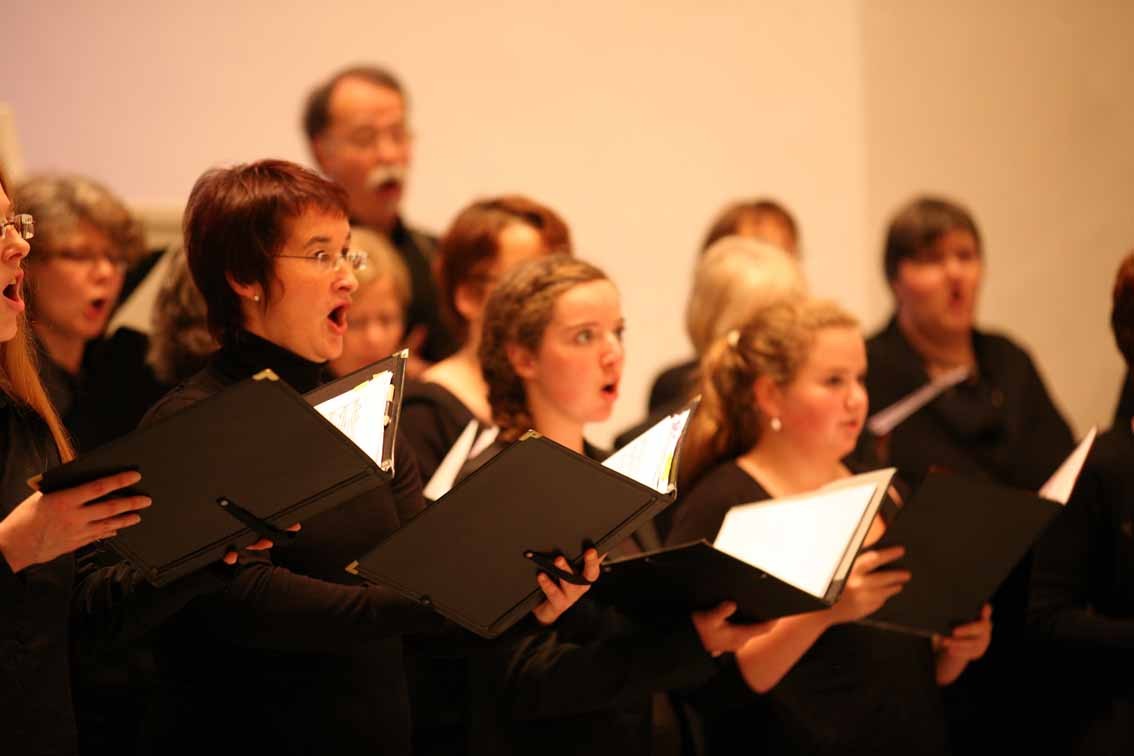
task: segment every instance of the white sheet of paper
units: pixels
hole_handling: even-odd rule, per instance
[[[374,461],[381,464],[384,452],[385,424],[386,410],[392,388],[393,371],[383,371],[348,391],[327,400],[315,406],[318,411],[348,437]]]
[[[470,451],[477,437],[478,422],[474,419],[469,421],[464,429],[440,463],[423,490],[424,497],[432,501],[436,501],[451,489],[460,470],[470,456]]]
[[[960,366],[938,376],[920,388],[871,416],[867,423],[868,429],[876,436],[883,436],[920,409],[936,398],[947,389],[965,380],[971,374],[968,367]]]
[[[1038,493],[1042,497],[1066,505],[1072,493],[1080,473],[1095,439],[1096,435],[1096,428],[1092,427],[1085,437],[1071,454],[1041,488]]]
[[[668,493],[670,489],[670,476],[678,444],[692,411],[687,409],[664,418],[607,458],[603,465],[662,493]]]
[[[855,533],[878,487],[877,483],[865,482],[859,484],[737,506],[728,511],[713,546],[784,581],[819,598],[824,597]]]

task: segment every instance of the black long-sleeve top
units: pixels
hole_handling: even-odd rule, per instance
[[[1029,354],[1003,335],[973,330],[973,344],[977,368],[975,377],[947,390],[896,427],[882,445],[882,462],[897,467],[899,475],[916,489],[931,468],[939,468],[1032,490],[1038,489],[1075,446],[1071,429],[1053,402]],[[930,380],[922,360],[903,335],[895,319],[867,341],[868,368],[867,383],[871,412],[878,412],[926,384]],[[869,433],[862,434],[863,443],[878,443]]]
[[[250,748],[277,753],[409,753],[410,721],[400,635],[406,631],[438,629],[437,617],[381,587],[363,585],[343,569],[396,528],[421,506],[421,484],[413,457],[400,442],[396,448],[394,482],[302,523],[302,530],[288,545],[278,545],[255,561],[243,559],[226,591],[195,601],[162,629],[156,644],[163,679],[157,707],[143,734],[144,747],[156,753],[230,751]],[[314,389],[323,378],[322,368],[252,334],[242,333],[212,357],[206,369],[181,385],[151,410],[144,422],[155,421],[269,367],[301,393]]]
[[[1028,621],[1038,638],[1037,651],[1050,684],[1048,696],[1057,701],[1051,736],[1070,738],[1075,753],[1130,753],[1134,745],[1134,434],[1128,419],[1097,438],[1070,500],[1035,547],[1028,608]]]
[[[783,754],[895,754],[943,754],[947,752],[945,714],[935,675],[935,661],[931,643],[924,638],[857,624],[840,624],[826,630],[775,687],[760,697],[745,685],[733,654],[722,657],[718,675],[700,691],[691,692],[690,699],[706,719],[711,753],[726,751],[729,738],[744,737],[756,752]],[[680,500],[668,542],[675,544],[715,539],[727,511],[733,506],[771,498],[765,489],[731,459],[708,470]]]
[[[399,427],[402,434],[413,450],[423,482],[428,482],[468,424],[474,417],[473,413],[448,389],[436,383],[406,380]]]
[[[75,719],[72,704],[68,653],[72,643],[117,644],[130,641],[166,619],[195,596],[218,590],[223,584],[224,570],[205,570],[158,591],[144,582],[140,573],[125,564],[106,569],[76,571],[74,556],[70,554],[13,573],[5,559],[0,558],[0,746],[5,754],[74,754],[77,750]],[[3,462],[0,496],[0,519],[9,515],[31,492],[26,480],[58,463],[59,457],[49,430],[37,414],[0,392],[0,458]]]
[[[481,697],[468,709],[477,719],[460,723],[468,730],[464,738],[472,753],[607,754],[622,756],[649,753],[651,737],[651,694],[695,684],[706,680],[716,669],[688,616],[634,620],[587,595],[553,626],[495,643],[461,665],[449,665],[462,673],[453,676],[466,682],[469,695]],[[509,445],[498,440],[465,466],[461,473],[466,476]],[[602,452],[587,444],[587,456],[602,457]],[[423,741],[435,739],[437,733],[420,733]],[[418,662],[438,666],[425,657]]]

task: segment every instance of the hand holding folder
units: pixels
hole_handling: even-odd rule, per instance
[[[663,450],[664,459],[631,465],[632,456],[622,457],[624,473],[598,463],[537,434],[529,433],[465,478],[440,499],[348,568],[370,581],[386,584],[484,637],[496,637],[535,607],[543,597],[532,581],[541,571],[570,585],[585,586],[589,583],[555,565],[558,558],[576,566],[588,546],[603,552],[628,536],[674,500],[677,449],[694,404],[666,420],[674,446]]]
[[[405,355],[396,355],[302,397],[268,370],[43,474],[34,481],[46,494],[65,489],[114,473],[135,469],[143,477],[124,492],[149,497],[154,502],[141,523],[110,538],[108,545],[145,574],[148,581],[159,587],[222,558],[229,551],[247,548],[263,538],[278,543],[293,536],[286,527],[383,486],[393,473],[393,443]],[[384,383],[381,398],[365,390],[355,391],[353,409],[341,417],[354,419],[340,430],[311,405],[333,400],[377,378]],[[368,426],[379,422],[379,434]]]

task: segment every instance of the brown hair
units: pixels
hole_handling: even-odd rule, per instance
[[[1111,326],[1117,346],[1126,362],[1128,369],[1134,368],[1134,249],[1120,263],[1116,276],[1112,297]]]
[[[25,315],[21,313],[17,319],[17,330],[13,339],[0,344],[0,387],[10,398],[31,408],[46,424],[62,461],[69,461],[74,455],[68,435],[41,382],[29,334],[29,328]],[[6,184],[0,172],[0,191],[5,191]],[[17,212],[22,212],[23,208],[16,206]]]
[[[983,256],[981,237],[972,215],[962,206],[949,200],[937,197],[921,196],[910,201],[897,212],[889,225],[885,242],[883,266],[887,281],[894,282],[901,261],[914,257],[930,248],[945,234],[954,230],[968,231],[975,240],[978,253]]]
[[[208,329],[221,344],[227,342],[244,324],[239,298],[229,283],[229,277],[241,284],[259,283],[263,289],[262,308],[269,303],[275,256],[286,243],[289,223],[311,208],[348,218],[347,195],[340,186],[299,165],[281,160],[264,160],[258,162],[210,170],[199,178],[191,191],[184,220],[184,246],[193,278],[207,305]]]
[[[456,307],[457,290],[462,286],[475,286],[482,296],[487,286],[484,269],[494,261],[499,252],[498,238],[505,228],[518,223],[527,225],[539,233],[546,248],[552,253],[572,253],[569,227],[556,212],[546,206],[520,195],[506,195],[476,201],[461,211],[447,231],[438,246],[436,269],[442,312],[461,341],[468,337],[468,323]]]
[[[749,219],[756,220],[771,218],[780,223],[788,230],[793,241],[798,243],[799,235],[797,223],[792,215],[783,205],[769,198],[759,198],[735,202],[725,207],[713,221],[701,245],[702,254],[717,241],[727,236],[736,235],[745,221]]]
[[[759,311],[743,326],[717,340],[702,358],[700,369],[701,404],[690,425],[681,458],[682,479],[687,485],[713,465],[724,460],[737,457],[754,447],[760,439],[762,419],[755,401],[754,386],[757,379],[766,375],[778,384],[786,386],[791,383],[807,360],[817,333],[828,328],[858,328],[858,321],[834,302],[809,299],[778,301]]]
[[[41,175],[22,181],[13,190],[12,202],[22,208],[21,212],[31,213],[36,219],[36,256],[28,259],[30,263],[60,248],[62,238],[73,231],[81,223],[89,224],[107,236],[116,250],[128,264],[135,262],[145,254],[145,239],[142,225],[121,199],[99,182],[80,175]]]
[[[192,279],[184,250],[176,250],[165,280],[155,299],[153,310],[153,327],[147,361],[154,369],[156,377],[167,385],[177,384],[203,368],[209,355],[220,346],[210,333],[207,324],[207,309],[204,299]]]
[[[547,327],[552,319],[556,302],[563,293],[579,285],[595,281],[609,280],[604,272],[587,262],[563,255],[554,255],[523,263],[507,274],[490,295],[485,308],[484,329],[478,355],[484,377],[489,389],[489,400],[494,422],[500,429],[500,437],[505,440],[515,440],[533,424],[522,379],[516,373],[507,353],[508,345],[519,345],[533,352],[538,351]]]
[[[398,78],[387,69],[370,65],[356,65],[340,70],[310,92],[307,98],[302,118],[304,131],[309,141],[314,141],[330,126],[330,102],[335,88],[342,81],[349,78],[361,79],[377,86],[389,89],[397,93],[405,104],[407,100],[405,92]]]

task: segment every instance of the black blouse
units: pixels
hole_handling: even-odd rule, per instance
[[[157,642],[157,654],[163,677],[160,697],[146,731],[146,747],[157,753],[205,752],[217,749],[217,734],[225,732],[224,748],[234,752],[246,748],[276,753],[408,753],[410,725],[400,634],[416,629],[437,629],[438,618],[383,588],[363,585],[343,569],[394,530],[421,505],[421,484],[413,457],[404,443],[397,443],[394,482],[304,522],[296,539],[251,559],[243,558],[227,591],[195,602],[164,628]],[[207,368],[168,395],[145,418],[151,423],[269,367],[301,393],[315,388],[323,378],[323,368],[252,334],[242,333],[212,357]]]
[[[1071,429],[1054,404],[1029,354],[1004,336],[974,330],[973,341],[978,375],[948,390],[897,426],[887,439],[879,440],[864,432],[862,442],[881,447],[880,462],[897,467],[900,476],[916,488],[931,468],[941,468],[1031,490],[1038,489],[1075,446]],[[895,318],[886,327],[867,341],[868,364],[867,383],[871,412],[881,411],[930,381],[922,360],[903,335]]]
[[[1129,752],[1134,745],[1134,638],[1134,434],[1128,420],[1098,437],[1070,500],[1036,547],[1030,586],[1029,622],[1046,641],[1045,659],[1059,661],[1058,672],[1065,676],[1066,688],[1076,692],[1060,711],[1065,724],[1087,731],[1123,733],[1122,739],[1106,739],[1106,753]],[[1125,719],[1114,715],[1123,710]]]
[[[474,419],[472,412],[448,389],[436,383],[406,380],[399,425],[399,429],[412,449],[417,460],[422,481],[428,482],[470,421]]]
[[[222,568],[198,572],[158,591],[145,583],[139,573],[123,563],[109,568],[76,570],[74,558],[70,553],[15,573],[0,556],[0,741],[6,754],[74,754],[77,750],[75,719],[72,709],[69,654],[72,648],[95,651],[135,640],[197,596],[220,590],[228,573]],[[31,493],[26,480],[60,462],[48,427],[33,411],[0,393],[0,424],[4,429],[0,449],[3,467],[0,485],[0,519],[7,516]]]
[[[775,687],[761,697],[746,687],[733,655],[723,657],[717,677],[702,690],[691,693],[691,701],[702,714],[710,741],[710,752],[723,751],[731,738],[744,737],[754,745],[753,752],[784,754],[947,754],[945,719],[941,697],[935,678],[935,658],[928,639],[856,624],[839,624],[825,631]],[[732,460],[708,470],[679,502],[669,542],[675,544],[716,537],[728,509],[736,505],[770,498],[766,490]]]

